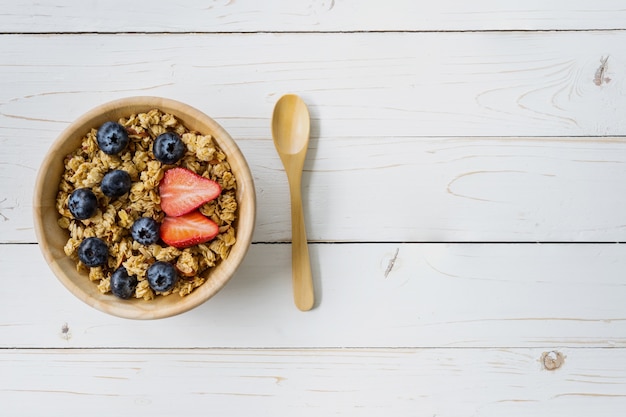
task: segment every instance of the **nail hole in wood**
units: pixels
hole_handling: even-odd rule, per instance
[[[70,330],[70,329],[67,323],[63,323],[62,328],[61,326],[61,331],[60,335],[62,339],[69,340],[72,336]]]

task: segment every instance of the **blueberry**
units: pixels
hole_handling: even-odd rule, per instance
[[[116,270],[112,273],[110,280],[111,292],[116,296],[123,299],[127,299],[134,295],[135,291],[138,281],[136,276],[129,275],[125,267],[121,266]]]
[[[148,268],[147,273],[147,279],[150,287],[154,290],[160,292],[164,292],[172,289],[178,280],[178,276],[176,270],[172,264],[161,261],[157,261]]]
[[[80,188],[73,191],[69,197],[68,206],[72,215],[75,219],[82,220],[92,217],[98,208],[98,202],[94,193],[89,188]]]
[[[123,151],[127,146],[129,142],[128,134],[125,128],[119,123],[108,121],[103,124],[97,131],[97,141],[101,150],[107,154],[114,155]]]
[[[153,219],[149,217],[141,217],[134,222],[131,229],[131,234],[134,240],[144,245],[149,245],[157,242],[159,238],[159,233],[160,227],[158,223]]]
[[[89,237],[82,241],[78,249],[79,260],[87,266],[94,267],[103,265],[107,262],[108,254],[108,248],[105,242],[99,238],[95,237]]]
[[[113,170],[104,175],[101,184],[101,189],[104,194],[109,197],[117,197],[121,196],[129,191],[131,186],[131,180],[130,176],[126,171],[122,170]]]
[[[157,137],[153,145],[153,152],[156,159],[165,164],[173,164],[180,160],[184,155],[186,151],[186,146],[182,141],[178,134],[171,132],[166,132]]]

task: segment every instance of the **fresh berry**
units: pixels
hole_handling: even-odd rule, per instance
[[[174,266],[169,263],[161,261],[157,261],[148,268],[147,273],[147,278],[149,286],[155,291],[164,292],[173,288],[178,279],[178,275]]]
[[[129,275],[125,267],[121,266],[116,270],[112,273],[110,280],[111,292],[116,296],[122,299],[127,299],[134,295],[135,291],[138,281],[136,276]]]
[[[131,180],[130,176],[126,171],[117,169],[111,171],[104,175],[100,186],[102,191],[106,196],[111,197],[119,197],[126,193],[130,190],[131,184]]]
[[[179,161],[184,155],[187,149],[185,145],[178,134],[171,132],[166,132],[157,137],[153,145],[153,151],[155,158],[164,164],[173,164]]]
[[[215,222],[201,214],[198,210],[178,217],[172,217],[166,216],[161,225],[160,231],[161,239],[167,244],[179,248],[184,248],[212,240],[219,232],[218,226]]]
[[[134,240],[141,244],[146,245],[150,245],[157,242],[159,238],[159,231],[160,227],[158,223],[153,219],[149,217],[141,217],[134,222],[131,228],[131,234]]]
[[[168,216],[179,216],[190,212],[207,202],[212,200],[221,194],[221,187],[217,182],[200,176],[185,168],[176,167],[166,171],[162,180],[159,186],[159,192],[161,200],[161,208]]]
[[[108,248],[105,242],[99,238],[95,237],[89,237],[82,241],[78,249],[78,256],[80,261],[87,266],[94,267],[103,265],[107,262],[108,254]]]
[[[96,135],[98,144],[101,150],[107,154],[114,155],[123,151],[127,146],[129,142],[128,134],[125,128],[120,123],[109,121],[103,124],[98,130]]]
[[[87,188],[79,188],[72,192],[69,198],[68,204],[69,210],[74,218],[78,220],[83,220],[92,217],[98,208],[98,202],[96,197],[92,190]]]

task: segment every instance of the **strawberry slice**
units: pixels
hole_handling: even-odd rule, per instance
[[[197,208],[203,204],[216,198],[221,192],[221,187],[217,182],[200,176],[189,170],[181,167],[176,167],[166,171],[159,185],[159,192],[161,200],[161,208],[168,216],[179,216],[190,212]]]
[[[166,216],[163,221],[160,227],[160,233],[161,239],[167,244],[179,248],[184,248],[212,240],[219,232],[218,225],[213,221],[196,210],[181,216],[175,217]]]

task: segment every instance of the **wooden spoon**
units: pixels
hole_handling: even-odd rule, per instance
[[[310,128],[310,119],[308,109],[302,99],[296,95],[288,94],[280,98],[275,106],[272,121],[272,132],[274,143],[286,171],[290,190],[291,202],[292,230],[292,276],[295,304],[302,311],[309,311],[314,306],[314,293],[301,196],[301,178],[308,145]]]

